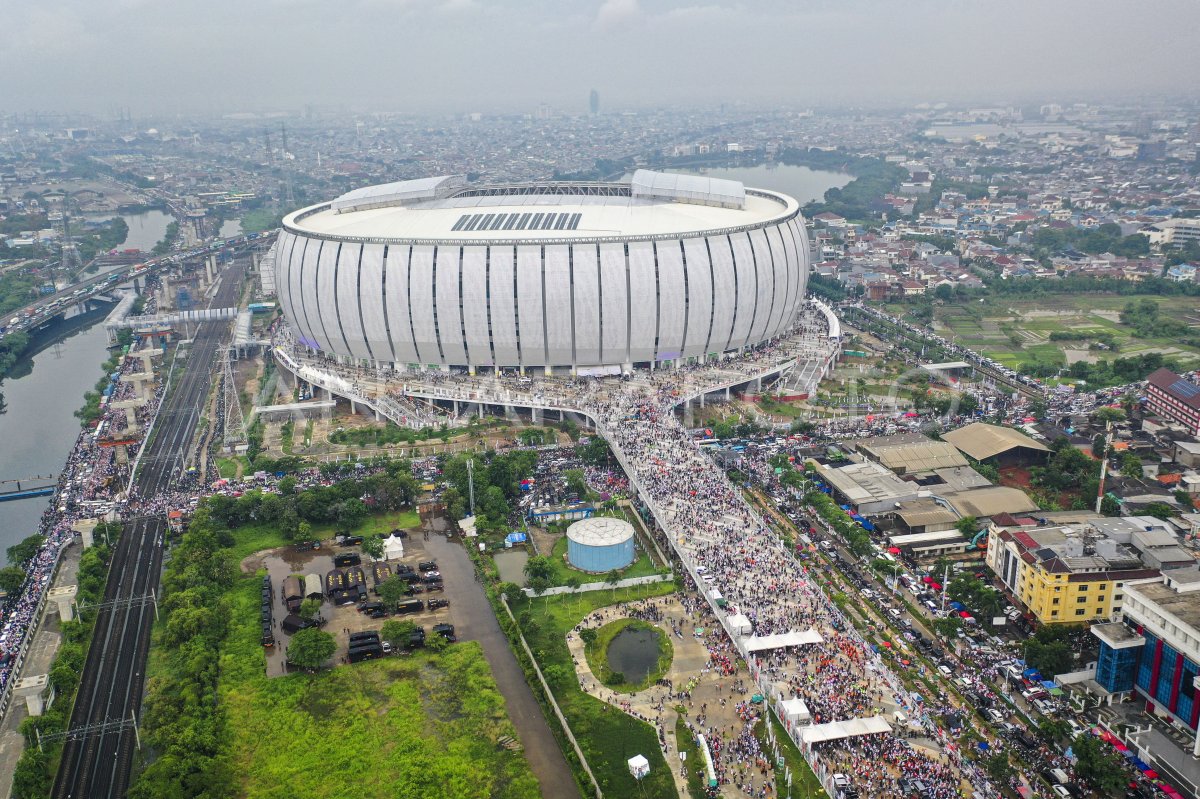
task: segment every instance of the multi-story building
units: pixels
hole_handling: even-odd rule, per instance
[[[999,578],[1011,600],[1031,614],[1042,624],[1083,623],[1109,618],[1122,607],[1124,585],[1130,580],[1157,576],[1158,570],[1146,568],[1137,552],[1129,546],[1099,532],[1091,524],[1039,526],[1033,519],[1017,519],[1015,526],[992,524],[986,559],[989,566]]]
[[[1091,632],[1101,641],[1095,681],[1114,695],[1132,693],[1146,702],[1146,711],[1168,717],[1178,725],[1197,731],[1200,720],[1200,700],[1197,689],[1200,678],[1200,570],[1190,568],[1172,570],[1155,579],[1140,580],[1126,584],[1121,621],[1094,625]],[[1193,752],[1200,756],[1200,737]]]
[[[1160,368],[1147,377],[1146,399],[1148,407],[1156,414],[1184,426],[1190,435],[1200,436],[1200,386],[1165,368]]]

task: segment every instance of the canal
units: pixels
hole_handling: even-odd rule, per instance
[[[107,356],[107,337],[102,325],[95,323],[48,345],[17,363],[8,377],[0,383],[0,390],[6,402],[6,411],[0,414],[0,480],[13,480],[41,474],[59,474],[81,428],[73,414],[83,403],[83,394],[92,388],[101,376],[100,367]],[[41,514],[54,497],[42,497],[0,503],[0,562],[5,562],[4,550],[37,531]]]

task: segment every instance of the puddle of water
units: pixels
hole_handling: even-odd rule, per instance
[[[610,641],[607,651],[608,664],[611,669],[624,675],[626,682],[638,683],[645,679],[657,665],[659,654],[658,644],[659,634],[656,630],[630,628],[626,627]]]
[[[519,586],[525,586],[526,580],[523,570],[529,558],[528,552],[524,549],[511,549],[496,553],[493,558],[502,581],[514,583]]]

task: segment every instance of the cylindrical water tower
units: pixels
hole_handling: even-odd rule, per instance
[[[634,561],[634,529],[631,524],[623,520],[609,517],[594,517],[575,522],[567,530],[568,548],[567,555],[569,563],[577,569],[594,573],[603,573],[629,566]]]

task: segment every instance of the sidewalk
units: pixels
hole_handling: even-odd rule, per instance
[[[11,794],[13,773],[17,762],[25,748],[24,738],[19,731],[20,724],[27,716],[25,699],[14,697],[7,713],[0,723],[0,797],[8,798]],[[40,620],[20,675],[14,675],[14,680],[47,673],[61,641],[59,616],[56,604],[47,602],[44,614]],[[80,556],[84,549],[77,539],[62,552],[59,565],[52,587],[58,587],[76,584]]]
[[[659,740],[665,739],[664,755],[680,796],[688,797],[687,779],[681,773],[675,730],[676,705],[683,704],[694,722],[702,705],[707,705],[705,727],[741,729],[743,723],[737,718],[734,708],[739,698],[734,695],[731,685],[738,677],[745,677],[744,670],[735,676],[724,676],[708,669],[709,655],[702,641],[689,633],[696,627],[693,618],[683,608],[677,597],[671,596],[658,600],[665,620],[654,624],[670,641],[673,647],[672,665],[664,678],[669,680],[676,691],[681,690],[694,678],[698,681],[691,691],[691,700],[673,700],[666,698],[672,689],[657,685],[633,694],[617,693],[603,686],[591,671],[584,654],[584,643],[576,634],[568,634],[567,643],[574,660],[580,685],[586,693],[622,711],[646,721],[665,734]],[[596,610],[579,623],[585,626],[597,626],[625,617],[610,606]],[[721,796],[745,797],[732,781],[722,787]],[[673,620],[688,632],[682,638],[672,635],[669,620]],[[688,761],[688,770],[702,769],[704,764]],[[657,706],[660,702],[665,706],[661,712]]]

